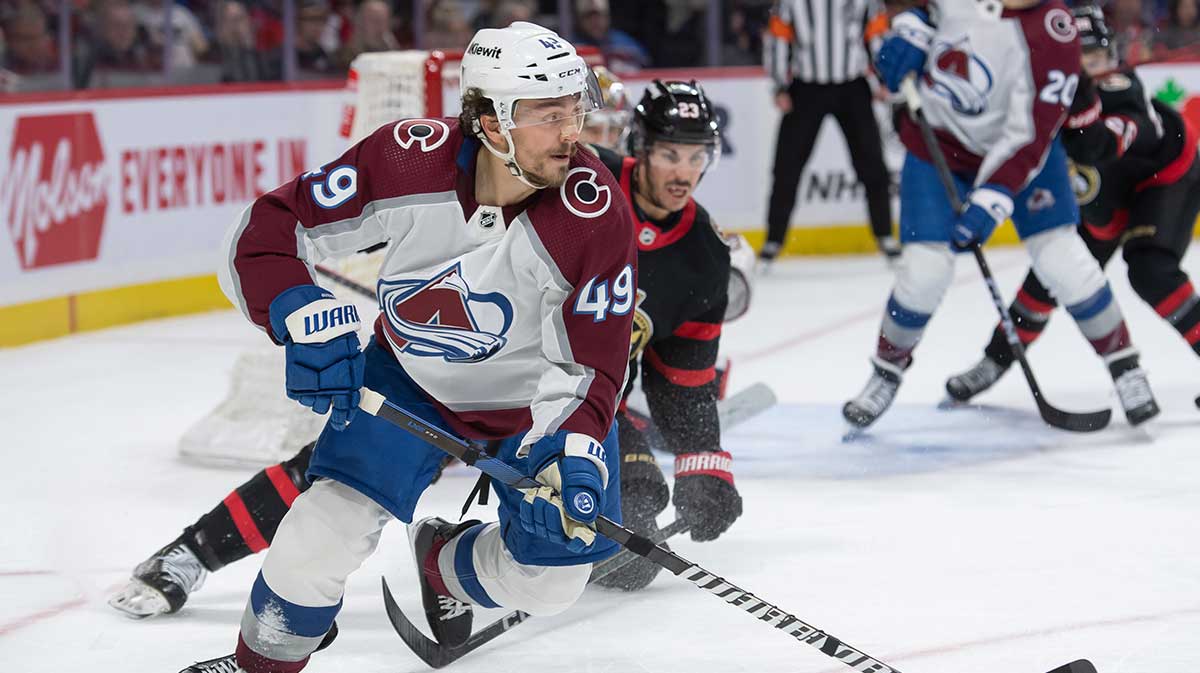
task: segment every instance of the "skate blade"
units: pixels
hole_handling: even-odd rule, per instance
[[[969,401],[961,401],[951,397],[947,396],[940,401],[937,405],[937,409],[942,410],[956,410],[966,408],[972,406]]]
[[[134,578],[118,592],[109,598],[108,604],[130,618],[140,620],[170,612],[170,606],[166,599],[161,593],[140,580]]]
[[[847,423],[846,428],[841,439],[841,443],[853,443],[869,439],[870,436],[866,428]]]

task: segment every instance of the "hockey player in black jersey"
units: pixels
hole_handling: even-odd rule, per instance
[[[1150,97],[1133,68],[1121,65],[1117,59],[1112,34],[1099,7],[1083,4],[1072,9],[1083,47],[1081,82],[1060,137],[1075,167],[1075,188],[1082,219],[1078,230],[1093,256],[1104,266],[1120,248],[1127,264],[1130,283],[1139,296],[1182,335],[1196,353],[1200,356],[1200,299],[1179,264],[1188,247],[1200,207],[1200,164],[1197,160],[1197,133],[1175,109]],[[964,401],[989,388],[1011,366],[1013,359],[1002,332],[997,327],[980,363],[946,381],[947,392],[955,400]],[[1028,346],[1042,333],[1057,303],[1033,273],[1028,274],[1009,311],[1023,343]],[[1126,408],[1140,405],[1144,410],[1128,419],[1133,425],[1150,419],[1160,411],[1144,382],[1128,381],[1124,387],[1134,386],[1134,400],[1121,399]],[[1123,392],[1122,378],[1114,376],[1119,392]]]
[[[724,320],[744,313],[748,299],[748,271],[754,256],[742,243],[743,270],[731,270],[730,244],[691,196],[702,176],[720,157],[720,139],[711,105],[696,83],[655,82],[634,111],[631,157],[624,157],[602,146],[592,146],[619,181],[638,228],[638,300],[631,342],[628,397],[639,369],[651,416],[667,451],[675,454],[675,504],[678,517],[688,522],[693,540],[714,540],[741,515],[742,505],[730,471],[731,457],[721,449],[717,407],[719,380],[716,368],[719,337]],[[130,582],[111,598],[110,605],[138,619],[178,611],[209,573],[266,548],[293,500],[311,484],[305,476],[312,449],[311,443],[289,460],[258,472],[172,541],[136,567]],[[657,532],[655,520],[671,499],[663,473],[650,449],[647,420],[622,404],[617,415],[622,458],[621,481],[624,524],[643,535]],[[643,588],[657,575],[659,567],[639,559],[602,579],[601,585],[628,590]]]
[[[703,175],[720,159],[720,138],[712,105],[696,83],[653,81],[635,109],[631,140],[632,156],[625,157],[598,147],[600,158],[617,177],[633,211],[639,250],[638,303],[633,327],[628,395],[639,370],[651,417],[665,441],[664,448],[675,455],[675,491],[673,499],[679,517],[690,523],[693,540],[714,540],[741,514],[742,506],[730,469],[731,456],[721,448],[717,406],[719,384],[716,371],[719,337],[730,303],[731,249],[707,213],[691,196]],[[625,524],[640,533],[654,533],[656,517],[668,504],[668,488],[639,421],[622,406],[617,415],[622,461],[622,499]],[[602,585],[632,590],[647,585],[660,568],[640,559],[600,581]]]

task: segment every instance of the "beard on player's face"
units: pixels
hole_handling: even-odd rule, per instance
[[[517,143],[515,158],[528,181],[543,188],[559,188],[564,183],[568,172],[570,159],[574,157],[578,147],[574,141],[568,142],[560,140],[546,148],[526,151],[521,143]]]

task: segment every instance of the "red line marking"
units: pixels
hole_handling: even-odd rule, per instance
[[[808,341],[822,337],[867,319],[882,317],[885,302],[881,302],[878,307],[857,312],[809,331],[801,333],[776,343],[742,354],[735,354],[730,358],[738,363],[749,362],[773,355],[802,344]],[[978,276],[969,274],[952,282],[950,287],[955,288],[970,282],[977,282],[982,279]],[[992,265],[993,275],[1013,266],[1015,262]]]
[[[644,69],[625,77],[625,81],[646,82],[654,79],[671,80],[683,80],[694,79],[705,81],[716,79],[756,79],[766,77],[766,72],[762,66],[720,66],[722,67],[668,68]]]
[[[13,632],[53,617],[72,609],[83,606],[87,602],[85,598],[80,597],[19,618],[10,622],[0,625],[0,638]]]
[[[938,655],[983,646],[991,645],[1037,637],[1048,636],[1089,629],[1122,626],[1140,622],[1154,622],[1184,616],[1200,614],[1200,608],[1187,608],[1174,611],[1145,615],[1140,615],[1122,618],[1091,621],[993,636],[887,655],[885,658],[894,661]],[[838,666],[819,673],[841,673],[846,668]]]
[[[734,355],[730,358],[741,364],[773,355],[801,344],[807,341],[822,337],[872,317],[878,317],[882,315],[883,305],[866,311],[862,311],[846,316],[839,320],[806,332],[802,332],[790,338],[745,354]]]
[[[15,577],[38,576],[56,575],[59,572],[48,570],[15,570],[11,571],[0,571],[0,577]]]

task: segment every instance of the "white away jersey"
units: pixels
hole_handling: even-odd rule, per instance
[[[330,163],[284,185],[248,206],[229,234],[222,286],[250,320],[269,332],[268,304],[291,286],[314,283],[306,248],[313,247],[321,257],[342,257],[382,242],[392,242],[376,289],[381,311],[375,330],[377,343],[389,349],[416,383],[440,406],[456,431],[473,439],[501,438],[528,432],[525,444],[562,429],[602,438],[608,433],[625,377],[633,309],[636,301],[635,244],[632,222],[616,181],[598,159],[586,151],[576,152],[563,188],[540,190],[517,207],[481,206],[474,201],[474,170],[479,141],[463,137],[455,119],[414,119],[385,126]]]
[[[933,127],[955,172],[977,173],[976,184],[997,183],[1016,193],[1037,173],[1075,95],[1080,64],[1080,49],[1072,16],[1060,0],[1047,0],[1026,10],[1005,10],[998,16],[984,14],[975,0],[942,0],[932,9],[936,29],[919,87],[926,116]],[[915,124],[906,119],[902,124],[901,137],[909,150],[924,158],[929,158]]]

